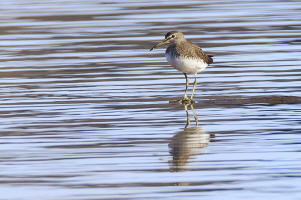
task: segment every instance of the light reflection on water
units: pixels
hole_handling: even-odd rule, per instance
[[[300,2],[250,1],[229,2],[217,1],[175,1],[171,2],[110,1],[105,3],[100,1],[52,1],[1,1],[1,67],[0,82],[1,146],[1,199],[196,199],[200,198],[211,199],[227,198],[236,199],[298,199],[300,195],[300,102],[300,6]],[[199,75],[199,82],[193,107],[168,102],[182,97],[185,84],[184,76],[168,66],[164,56],[164,47],[149,53],[150,48],[164,37],[165,33],[171,30],[183,31],[188,39],[200,45],[207,52],[215,56],[214,63]]]

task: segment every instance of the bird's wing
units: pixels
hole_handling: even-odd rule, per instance
[[[196,52],[198,56],[202,58],[207,64],[211,64],[213,61],[212,57],[214,57],[212,55],[208,56],[207,56],[203,50],[199,47],[197,48],[200,49]]]

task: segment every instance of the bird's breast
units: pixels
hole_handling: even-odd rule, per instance
[[[204,70],[208,65],[206,62],[201,59],[197,58],[186,57],[176,56],[168,52],[166,52],[166,58],[169,64],[174,68],[181,72],[186,73],[195,74],[200,72]]]

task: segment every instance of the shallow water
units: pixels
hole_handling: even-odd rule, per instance
[[[301,96],[300,21],[301,2],[263,1],[201,1],[146,2],[134,1],[38,1],[13,1],[0,1],[1,13],[0,55],[1,63],[0,85],[1,107],[0,183],[1,199],[200,199],[300,199],[301,172],[300,167],[301,136],[300,103]],[[169,67],[164,57],[164,47],[149,51],[170,30],[181,30],[190,41],[198,44],[209,54],[214,55],[214,63],[198,76],[198,85],[193,106],[168,102],[179,99],[183,96],[185,85],[184,75]]]

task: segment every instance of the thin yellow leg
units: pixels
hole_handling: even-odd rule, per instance
[[[189,100],[189,98],[187,96],[187,92],[189,84],[189,79],[186,74],[185,72],[184,74],[186,81],[186,87],[184,96],[183,101]]]
[[[195,90],[197,83],[197,74],[195,74],[195,79],[193,85],[192,95],[191,96],[191,100],[193,100],[193,98]]]

